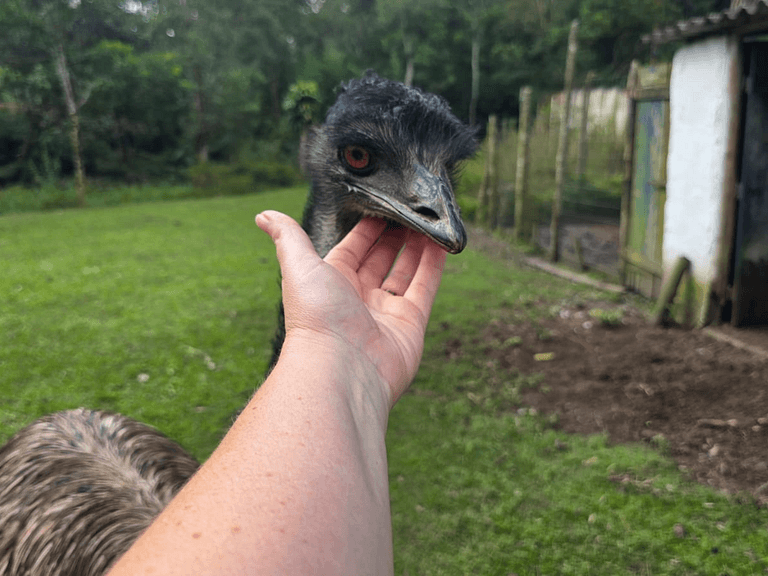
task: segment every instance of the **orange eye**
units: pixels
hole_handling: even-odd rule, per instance
[[[343,150],[343,157],[348,166],[354,170],[363,170],[369,167],[371,163],[371,157],[369,151],[359,146],[354,145],[348,146]]]

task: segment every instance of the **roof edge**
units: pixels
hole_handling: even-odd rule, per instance
[[[765,30],[768,31],[768,0],[748,0],[745,4],[719,12],[700,17],[696,17],[663,27],[654,29],[652,33],[642,36],[642,42],[657,45],[679,40],[692,39],[720,33],[733,32],[753,32],[756,25],[765,24]]]

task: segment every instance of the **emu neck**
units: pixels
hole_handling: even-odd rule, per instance
[[[315,249],[321,257],[325,257],[330,250],[363,218],[361,212],[344,208],[344,202],[338,198],[318,193],[320,187],[313,184],[303,215],[302,225],[313,243]],[[281,300],[279,308],[278,326],[273,341],[273,353],[267,373],[273,368],[280,354],[285,337],[285,321],[283,304]]]
[[[341,241],[362,218],[362,213],[348,206],[343,196],[326,194],[320,185],[313,184],[304,212],[302,224],[319,255],[324,258],[332,248]]]

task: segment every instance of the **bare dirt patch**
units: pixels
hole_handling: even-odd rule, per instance
[[[522,404],[559,416],[559,427],[570,433],[607,433],[612,443],[648,442],[664,448],[697,481],[728,492],[749,491],[762,504],[768,504],[768,362],[750,352],[716,340],[702,332],[649,326],[642,313],[632,307],[599,301],[561,307],[536,324],[493,321],[482,334],[484,353],[502,369],[525,374],[541,373],[544,377],[539,387],[522,390]],[[496,255],[509,256],[489,238],[476,242],[477,232],[473,237],[473,245]],[[767,342],[752,336],[756,346]]]

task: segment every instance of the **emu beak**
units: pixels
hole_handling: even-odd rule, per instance
[[[427,236],[450,253],[458,255],[467,245],[467,234],[459,213],[459,209],[449,183],[444,179],[434,174],[421,165],[417,164],[407,190],[402,200],[383,196],[371,190],[366,191],[380,202],[380,208],[387,212],[386,216]]]

